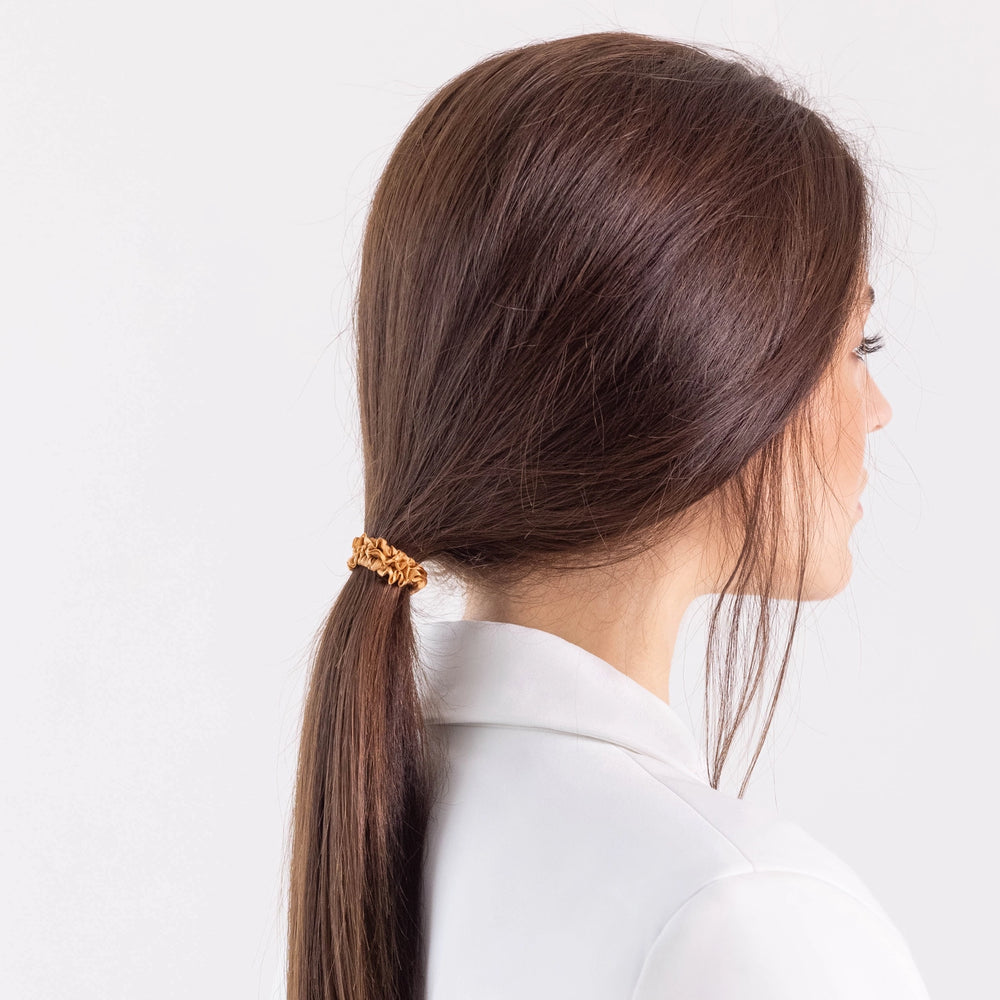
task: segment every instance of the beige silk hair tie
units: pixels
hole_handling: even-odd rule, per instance
[[[427,573],[422,566],[402,551],[389,544],[384,537],[372,538],[363,533],[353,540],[351,557],[347,561],[348,568],[352,569],[359,565],[366,567],[387,578],[389,583],[402,587],[410,585],[416,593],[427,584]]]

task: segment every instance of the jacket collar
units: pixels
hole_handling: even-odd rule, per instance
[[[425,719],[430,724],[487,724],[521,726],[569,733],[602,740],[668,764],[707,785],[706,762],[689,728],[674,708],[614,666],[572,642],[544,630],[510,623],[463,619],[415,623],[421,669],[418,685]]]

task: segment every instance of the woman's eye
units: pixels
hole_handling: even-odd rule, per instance
[[[880,334],[875,336],[863,338],[862,342],[855,350],[856,356],[863,360],[864,357],[879,350],[885,346],[884,340]]]

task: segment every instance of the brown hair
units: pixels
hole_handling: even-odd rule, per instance
[[[721,500],[735,561],[710,618],[705,712],[713,788],[748,708],[758,700],[771,642],[776,555],[786,512],[780,483],[791,461],[800,486],[813,441],[809,400],[828,376],[866,274],[871,240],[870,187],[857,153],[827,118],[744,56],[720,58],[703,48],[639,34],[610,32],[555,39],[495,54],[448,81],[427,100],[402,134],[377,185],[365,229],[354,317],[365,484],[363,529],[460,581],[486,589],[507,587],[533,571],[617,564],[663,538],[709,494]],[[410,591],[361,566],[350,572],[319,636],[304,712],[294,813],[289,916],[288,997],[292,1000],[410,1000],[423,996],[422,857],[436,774],[419,701]],[[767,720],[740,794],[760,753],[783,679],[802,596],[810,511],[801,489],[798,594]],[[741,656],[740,623],[746,598],[756,599],[756,627],[750,656]],[[715,656],[720,611],[727,597],[734,601],[725,656]],[[721,704],[708,711],[716,687]]]

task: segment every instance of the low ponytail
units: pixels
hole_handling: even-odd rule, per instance
[[[287,1000],[417,1000],[423,993],[420,891],[424,843],[431,793],[424,727],[415,676],[416,649],[409,594],[427,581],[423,568],[382,540],[360,536],[349,564],[376,570],[352,572],[326,620],[315,654],[305,703],[295,791],[290,872],[287,983]]]

